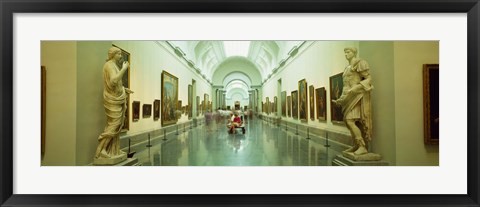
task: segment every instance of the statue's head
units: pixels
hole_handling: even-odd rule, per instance
[[[108,57],[107,61],[111,60],[115,58],[115,55],[120,54],[121,54],[121,50],[119,48],[115,47],[111,47],[108,51]]]
[[[348,57],[346,54],[346,58],[349,59],[353,58],[357,56],[357,49],[353,47],[346,47],[345,49],[344,47],[344,52],[347,53],[347,52],[351,52],[353,55],[352,57]]]

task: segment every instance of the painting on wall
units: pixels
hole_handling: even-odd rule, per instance
[[[291,106],[292,106],[291,100],[291,96],[287,96],[286,101],[286,112],[288,117],[291,117],[292,115],[292,110]]]
[[[439,64],[423,64],[423,90],[424,126],[424,143],[428,145],[435,145],[439,144]]]
[[[152,110],[152,105],[150,104],[143,104],[142,111],[143,118],[147,118],[151,116]]]
[[[298,82],[298,103],[299,117],[302,122],[307,122],[308,120],[307,116],[308,111],[307,98],[308,97],[307,90],[307,84],[306,79],[303,79]]]
[[[187,105],[188,111],[188,119],[191,119],[193,116],[193,106],[192,108],[193,104],[193,86],[189,84],[188,87],[188,107]]]
[[[203,113],[206,113],[208,109],[209,105],[208,106],[209,99],[209,95],[206,93],[204,93],[203,109]]]
[[[270,114],[270,104],[269,97],[266,97],[266,103],[265,101],[266,107],[266,113],[269,114]]]
[[[287,114],[286,109],[286,91],[282,91],[284,92],[281,92],[281,113],[283,117],[284,117],[288,116],[285,114]]]
[[[41,158],[43,159],[45,152],[45,143],[46,139],[45,135],[46,131],[46,105],[46,70],[45,66],[41,66]]]
[[[326,109],[327,111],[326,92],[325,87],[320,87],[322,88],[318,88],[315,90],[316,94],[316,105],[317,115],[317,119],[321,121],[326,121]]]
[[[156,99],[157,100],[154,100],[153,106],[154,110],[153,111],[154,115],[152,116],[154,116],[154,120],[158,120],[160,116],[160,100]]]
[[[291,92],[292,102],[292,116],[294,119],[298,119],[298,91],[296,90]]]
[[[343,116],[342,107],[335,104],[333,104],[332,100],[336,100],[337,99],[341,96],[343,88],[343,73],[343,72],[330,77],[330,97],[331,115],[331,119],[332,123],[343,123]]]
[[[129,106],[130,100],[128,93],[127,96],[126,102],[127,108],[125,113],[124,124],[122,130],[123,131],[128,131],[129,129],[129,110],[130,110],[128,106]],[[112,46],[117,48],[121,50],[121,53],[122,57],[121,61],[123,64],[123,61],[128,61],[131,67],[131,57],[130,53],[117,46],[112,44]],[[130,67],[122,77],[122,85],[126,88],[130,88]],[[122,65],[116,65],[120,68],[122,68]]]
[[[175,113],[177,109],[178,99],[178,78],[171,74],[163,70],[161,80],[162,89],[161,94],[162,98],[161,105],[162,114],[161,123],[162,126],[166,126],[174,124],[178,121],[177,120]]]
[[[132,113],[132,118],[134,122],[138,121],[140,117],[140,102],[138,101],[133,101],[132,104],[132,110],[133,108]]]
[[[196,115],[199,116],[200,112],[200,97],[198,96],[196,96]]]
[[[314,91],[315,93],[314,86],[312,85],[310,86],[309,87],[309,104],[310,118],[313,122],[315,119],[315,98],[314,98],[315,96]]]
[[[278,102],[277,97],[278,96],[274,96],[273,109],[273,111],[276,115],[277,111],[277,102],[278,104],[277,100]]]

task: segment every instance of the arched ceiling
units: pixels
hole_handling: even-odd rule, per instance
[[[298,47],[305,41],[168,41],[173,47],[180,50],[186,60],[196,68],[204,77],[215,85],[223,85],[227,91],[227,96],[232,95],[232,92],[239,93],[238,90],[243,90],[242,95],[248,94],[248,91],[252,85],[259,85],[273,73],[273,70],[279,68],[282,63],[289,57],[289,52]],[[233,87],[234,83],[242,85],[242,87]]]
[[[288,57],[288,52],[305,41],[273,41],[268,41],[167,41],[172,45],[181,49],[185,55],[186,59],[194,63],[196,67],[200,69],[201,73],[211,80],[213,75],[218,67],[217,66],[231,56],[242,56],[248,59],[256,65],[261,75],[262,80],[266,79],[268,75],[272,73],[272,70],[279,66],[280,62]]]

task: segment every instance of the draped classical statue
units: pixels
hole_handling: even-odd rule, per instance
[[[123,60],[120,48],[113,47],[109,49],[107,62],[103,65],[103,76],[104,82],[103,101],[107,118],[107,123],[102,134],[100,134],[98,138],[99,143],[95,153],[94,164],[103,165],[115,164],[126,159],[126,153],[120,150],[120,144],[119,135],[123,127],[127,105],[127,95],[134,92],[129,89],[124,87],[122,82],[122,78],[129,67],[129,63]]]
[[[341,96],[336,100],[332,101],[336,104],[342,107],[343,117],[345,123],[351,134],[353,141],[353,146],[343,152],[345,153],[352,153],[355,155],[362,155],[368,153],[368,145],[372,137],[372,125],[371,108],[370,93],[373,88],[371,83],[372,79],[370,73],[370,69],[367,61],[356,57],[357,55],[357,48],[345,48],[344,50],[345,56],[349,64],[345,69],[343,75],[343,88]]]

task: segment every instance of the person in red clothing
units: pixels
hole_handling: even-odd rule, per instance
[[[234,113],[234,117],[232,122],[230,126],[230,133],[235,133],[236,131],[235,132],[235,127],[238,127],[242,125],[242,123],[241,119],[238,115],[238,113]]]

